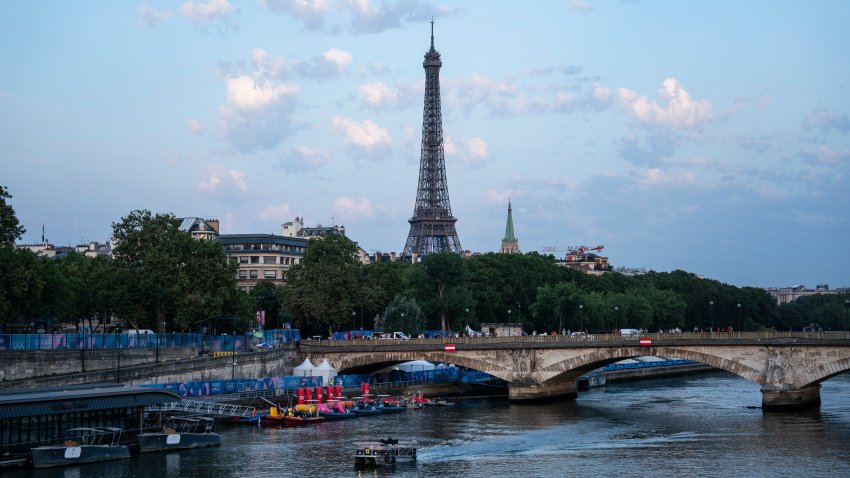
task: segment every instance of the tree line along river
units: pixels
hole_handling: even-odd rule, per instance
[[[798,413],[763,413],[759,388],[745,379],[721,371],[706,374],[609,385],[579,393],[578,399],[537,405],[510,404],[504,399],[458,400],[454,406],[324,423],[298,428],[271,428],[219,425],[222,447],[138,456],[122,461],[48,470],[19,470],[3,473],[10,477],[112,478],[123,477],[331,477],[389,476],[402,477],[458,476],[469,477],[633,476],[744,477],[825,477],[850,476],[850,374],[844,374],[823,383],[821,408]],[[352,459],[353,441],[389,437],[419,441],[419,463],[386,469],[355,470]]]

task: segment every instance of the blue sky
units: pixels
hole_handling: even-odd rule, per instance
[[[223,233],[279,233],[280,224],[302,215],[308,225],[339,223],[366,251],[402,251],[416,194],[424,83],[423,56],[430,44],[430,18],[435,17],[435,43],[443,58],[441,78],[448,185],[462,247],[478,252],[497,251],[504,232],[508,197],[512,200],[516,235],[523,251],[603,244],[612,264],[666,271],[679,268],[736,285],[771,286],[827,284],[850,287],[850,62],[848,58],[850,6],[846,1],[764,2],[593,1],[589,0],[428,2],[416,0],[225,0],[149,1],[1,2],[0,13],[0,182],[10,189],[17,214],[28,231],[23,241],[39,241],[43,223],[48,240],[60,245],[109,240],[112,224],[133,209],[220,218]]]

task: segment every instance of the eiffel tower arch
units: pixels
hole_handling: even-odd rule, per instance
[[[431,45],[425,56],[423,64],[426,73],[421,152],[418,187],[413,216],[409,221],[410,229],[402,256],[423,255],[442,252],[463,253],[455,226],[457,219],[452,215],[446,176],[442,124],[439,73],[442,64],[440,54],[434,49],[433,20],[431,26]]]

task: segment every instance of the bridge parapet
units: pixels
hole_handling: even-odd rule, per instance
[[[557,336],[467,337],[424,339],[395,339],[324,341],[305,340],[301,342],[300,354],[317,360],[328,359],[338,370],[377,368],[406,361],[421,359],[454,364],[488,373],[507,381],[512,391],[509,397],[520,400],[557,396],[576,397],[575,380],[583,373],[616,361],[646,355],[693,360],[736,374],[760,386],[763,393],[763,407],[776,409],[809,406],[819,403],[819,382],[850,369],[850,332],[823,332],[811,333],[789,332],[734,332],[730,333],[713,333],[647,334],[629,337],[611,334],[596,334],[588,336]]]

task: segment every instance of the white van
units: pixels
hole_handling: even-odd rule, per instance
[[[147,329],[127,329],[125,333],[129,335],[133,335],[154,334],[153,330]]]
[[[391,333],[381,333],[378,338],[385,339],[402,339],[406,340],[411,338],[404,333],[402,332],[393,332]]]

